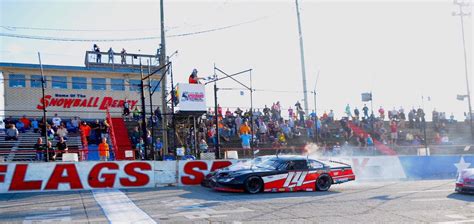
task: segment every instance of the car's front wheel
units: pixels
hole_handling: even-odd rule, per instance
[[[247,179],[244,184],[246,192],[250,193],[251,194],[259,193],[262,190],[263,186],[263,182],[261,178],[257,176],[252,176],[248,178]]]
[[[316,181],[316,190],[319,191],[326,191],[330,188],[332,183],[332,179],[329,175],[325,174],[321,174]]]

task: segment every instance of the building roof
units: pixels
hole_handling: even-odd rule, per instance
[[[112,67],[87,67],[75,66],[53,65],[43,65],[43,69],[46,70],[62,70],[77,71],[96,72],[100,72],[123,73],[140,73],[140,69],[134,68],[115,67],[113,70]],[[38,64],[15,63],[4,62],[0,62],[0,67],[10,68],[31,69],[40,69],[40,65]]]

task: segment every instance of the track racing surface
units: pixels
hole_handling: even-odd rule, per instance
[[[30,223],[53,222],[98,223],[121,223],[125,222],[156,223],[311,223],[319,222],[336,223],[403,223],[426,222],[453,223],[474,223],[474,196],[454,193],[454,180],[434,180],[428,181],[364,182],[353,182],[340,185],[333,185],[328,192],[263,193],[254,195],[242,193],[223,193],[200,187],[168,187],[152,189],[76,191],[68,192],[0,194],[0,222]]]

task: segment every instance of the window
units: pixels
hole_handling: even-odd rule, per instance
[[[159,80],[151,80],[151,88],[152,92],[154,90],[158,92],[160,91]],[[155,88],[156,86],[156,90]]]
[[[63,76],[52,76],[52,88],[55,89],[67,89],[67,77]]]
[[[307,168],[307,164],[306,160],[291,160],[286,163],[286,170],[306,170]]]
[[[41,75],[31,75],[30,84],[31,82],[31,87],[34,88],[42,88],[41,77]],[[46,86],[46,81],[45,83],[45,88]]]
[[[308,161],[309,163],[309,168],[312,169],[321,169],[325,166],[323,164],[314,160],[310,160]]]
[[[72,89],[87,89],[87,78],[83,77],[72,77]]]
[[[92,89],[95,90],[106,90],[106,79],[104,78],[92,78]]]
[[[26,86],[26,84],[25,75],[19,74],[10,74],[9,77],[9,87],[17,88],[24,87]]]
[[[111,89],[117,91],[123,91],[125,90],[124,81],[123,79],[111,79]]]
[[[130,83],[130,91],[140,91],[141,81],[139,80],[133,80],[131,79],[129,83]]]

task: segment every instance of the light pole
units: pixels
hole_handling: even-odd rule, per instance
[[[470,92],[469,78],[467,60],[466,46],[465,41],[464,20],[464,16],[469,16],[470,14],[471,13],[466,13],[462,10],[464,6],[469,6],[469,2],[454,0],[454,4],[459,6],[459,13],[453,12],[453,16],[459,16],[460,18],[461,25],[462,39],[463,46],[464,60],[464,65],[466,82],[467,92],[468,106],[469,111],[468,111],[470,126],[471,134],[471,138],[474,139],[474,131],[472,114],[472,110]]]
[[[217,160],[220,156],[220,152],[218,124],[218,110],[217,93],[218,89],[216,83],[221,80],[224,79],[229,78],[238,83],[250,91],[251,115],[251,142],[250,147],[251,145],[252,155],[253,153],[253,137],[254,133],[253,126],[253,110],[252,112],[253,104],[253,94],[251,73],[252,69],[250,69],[235,73],[230,75],[218,68],[217,68],[214,63],[214,79],[204,84],[205,85],[209,84],[210,83],[214,83],[214,101],[215,113],[216,135],[217,140],[216,138],[215,152],[216,158]],[[240,74],[246,73],[249,72],[250,76],[250,87],[237,80],[233,77]],[[222,78],[218,78],[216,71],[218,71],[223,74],[226,76]]]
[[[307,95],[306,76],[305,67],[304,52],[303,39],[302,32],[300,15],[299,8],[298,0],[295,0],[297,17],[298,27],[299,40],[300,50],[301,65],[302,73],[303,86],[304,98],[304,109],[306,113],[307,115],[308,113],[308,99]]]

